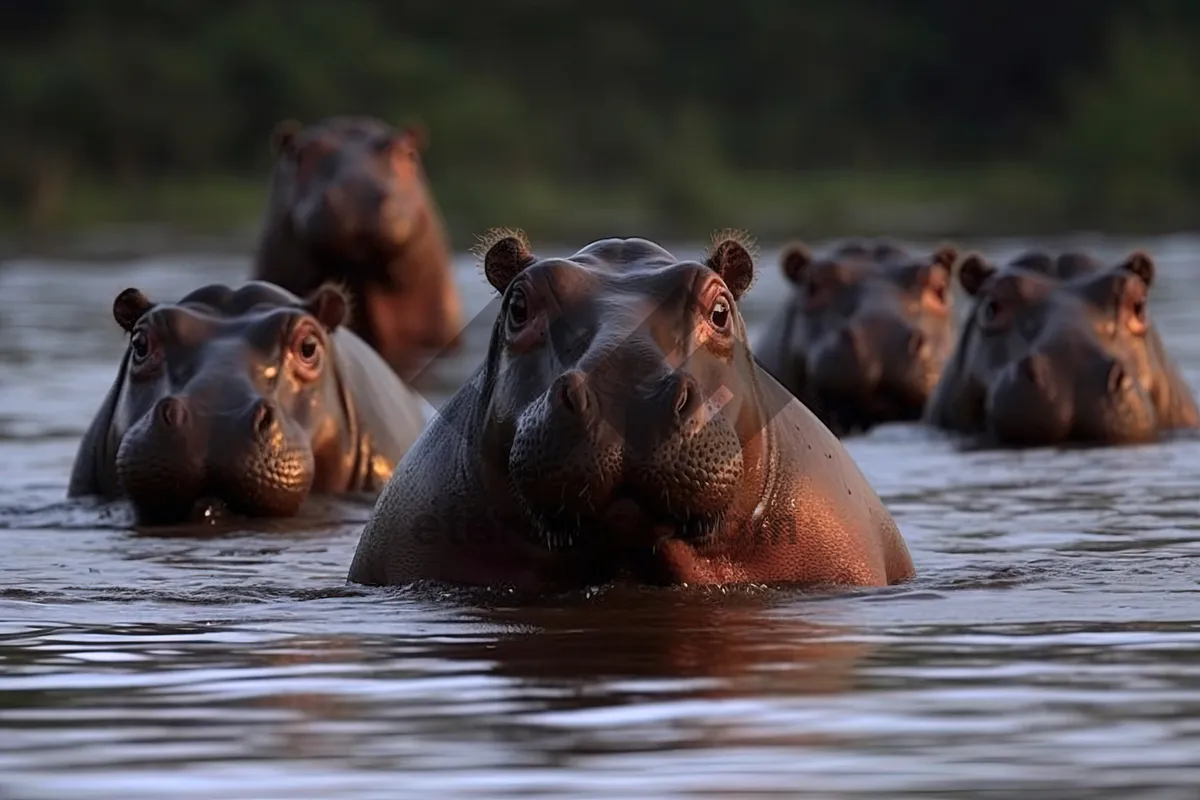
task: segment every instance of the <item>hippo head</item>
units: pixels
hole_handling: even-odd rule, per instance
[[[271,136],[277,165],[273,176],[275,201],[286,211],[293,235],[304,248],[332,262],[364,269],[389,261],[404,247],[420,221],[419,214],[425,206],[425,187],[419,157],[422,136],[415,128],[396,129],[372,118],[333,117],[306,127],[291,119],[278,123]]]
[[[1165,349],[1149,315],[1148,292],[1154,280],[1155,264],[1148,254],[1138,251],[1111,268],[1082,253],[1047,254],[1028,253],[999,268],[975,253],[967,256],[960,266],[959,281],[973,302],[955,352],[931,401],[928,418],[943,427],[982,435],[1001,445],[1032,446],[1062,443],[1118,444],[1152,440],[1164,429],[1195,423],[1195,406],[1190,393]]]
[[[304,126],[291,119],[278,124],[271,135],[275,157],[268,212],[255,260],[254,278],[272,282],[303,296],[327,280],[343,283],[352,289],[351,329],[375,349],[404,380],[413,380],[432,357],[457,351],[462,345],[462,308],[453,274],[450,248],[440,213],[426,180],[419,153],[424,143],[424,132],[412,126],[400,130],[370,117],[332,117]]]
[[[511,497],[540,546],[647,546],[674,536],[695,542],[714,534],[737,499],[744,478],[743,447],[760,433],[753,402],[754,369],[737,303],[751,284],[754,268],[749,242],[735,234],[719,235],[703,261],[679,260],[658,245],[640,238],[599,240],[567,258],[538,258],[520,232],[497,232],[481,248],[487,279],[503,296],[494,329],[484,382],[490,387],[482,425],[483,459],[492,484]]]
[[[887,241],[874,243],[850,242],[824,258],[814,258],[804,244],[794,244],[784,249],[780,267],[794,288],[783,350],[792,390],[838,435],[867,430],[880,423],[918,420],[953,345],[953,323],[950,278],[957,251],[948,245],[918,257]]]
[[[323,286],[303,300],[269,283],[250,282],[235,290],[220,284],[196,289],[177,303],[154,303],[136,288],[126,289],[115,298],[113,315],[129,337],[110,426],[118,482],[143,523],[169,523],[187,519],[199,499],[223,500],[232,510],[254,516],[293,515],[311,490],[322,490],[346,448],[346,401],[338,381],[331,337],[345,319],[348,298],[334,285]]]

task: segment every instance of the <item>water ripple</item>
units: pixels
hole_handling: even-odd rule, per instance
[[[96,269],[86,265],[11,263],[0,275],[0,543],[0,796],[28,798],[301,798],[553,794],[608,795],[799,793],[841,797],[926,796],[954,790],[1059,797],[1186,797],[1200,781],[1200,505],[1200,437],[1179,437],[1151,446],[1094,450],[970,451],[916,426],[890,425],[847,445],[900,523],[920,572],[910,585],[830,594],[750,587],[724,591],[599,587],[533,602],[501,592],[469,592],[430,585],[397,590],[347,586],[344,573],[373,502],[368,498],[317,499],[296,521],[249,521],[223,516],[175,530],[138,529],[123,505],[65,500],[64,489],[78,439],[112,377],[122,343],[108,301],[131,284],[157,296],[177,294],[200,274],[236,281],[246,261],[179,258]],[[1200,340],[1190,319],[1200,291],[1189,272],[1196,241],[1164,239],[1154,311],[1190,382],[1200,386]],[[766,269],[746,305],[750,325],[760,325],[781,278]],[[491,297],[466,259],[460,266],[468,313],[482,309]],[[466,367],[482,356],[477,341],[463,357]],[[997,243],[1001,255],[1027,243]]]

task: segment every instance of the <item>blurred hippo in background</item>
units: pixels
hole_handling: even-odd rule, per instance
[[[153,302],[135,287],[122,291],[114,300],[113,315],[130,338],[113,384],[79,445],[67,495],[130,499],[140,524],[182,523],[215,500],[246,516],[277,517],[294,515],[310,493],[378,492],[424,427],[426,409],[420,397],[408,390],[377,354],[343,324],[349,301],[335,285],[323,285],[302,299],[268,282],[251,282],[237,288],[215,284],[196,289],[177,302]]]
[[[959,282],[973,301],[955,349],[925,414],[927,422],[942,429],[977,437],[981,442],[998,446],[1036,446],[1068,443],[1110,445],[1150,441],[1171,430],[1198,428],[1200,417],[1193,394],[1164,345],[1149,313],[1148,292],[1155,279],[1155,263],[1147,253],[1136,250],[1112,267],[1085,253],[1067,252],[1056,255],[1031,251],[998,268],[976,253],[965,257],[960,267]]]
[[[865,432],[884,422],[917,422],[954,344],[955,325],[950,288],[956,249],[946,244],[927,254],[916,254],[889,239],[847,241],[822,258],[814,258],[806,244],[796,243],[784,249],[780,267],[794,291],[768,323],[754,350],[760,363],[816,414],[838,437]]]
[[[417,128],[397,129],[370,117],[330,117],[305,126],[295,120],[280,121],[270,137],[275,158],[265,216],[251,277],[275,283],[298,295],[307,295],[325,281],[337,281],[347,288],[352,305],[348,326],[375,350],[404,380],[411,383],[439,355],[458,350],[463,322],[459,293],[453,276],[451,252],[443,221],[419,159],[424,136]]]

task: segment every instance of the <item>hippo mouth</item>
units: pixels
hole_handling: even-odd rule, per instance
[[[607,549],[653,549],[668,540],[675,539],[698,545],[714,537],[722,525],[723,515],[719,513],[696,514],[678,510],[666,512],[645,501],[630,490],[620,488],[602,508],[577,511],[563,507],[554,511],[535,509],[524,503],[525,515],[531,526],[529,534],[539,546],[555,551],[569,549],[601,546]]]
[[[295,515],[309,494],[313,476],[313,457],[310,450],[300,447],[275,447],[227,453],[214,460],[208,450],[197,446],[186,436],[153,436],[137,430],[122,441],[115,460],[118,478],[141,525],[170,525],[230,514],[252,517],[282,517]]]
[[[223,492],[214,486],[207,486],[196,495],[168,496],[151,499],[140,494],[132,495],[131,499],[139,524],[147,526],[165,526],[195,523],[207,523],[214,524],[225,519],[237,517],[293,517],[307,496],[307,492],[279,487],[268,497],[245,497]]]

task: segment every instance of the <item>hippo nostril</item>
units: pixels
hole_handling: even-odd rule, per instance
[[[564,409],[575,415],[582,416],[588,412],[592,404],[585,376],[580,370],[570,370],[559,379],[557,390],[558,399]]]
[[[1132,382],[1128,374],[1120,363],[1114,363],[1109,371],[1107,381],[1107,386],[1109,394],[1114,394],[1128,390]]]
[[[1035,386],[1044,389],[1050,385],[1049,367],[1044,358],[1037,355],[1028,355],[1021,359],[1017,364],[1018,373],[1026,380]]]
[[[266,436],[269,432],[274,421],[275,417],[271,404],[264,400],[259,400],[253,413],[253,425],[255,433],[261,436]]]
[[[908,347],[909,354],[915,356],[919,354],[925,343],[925,337],[922,331],[918,330],[913,330],[909,336]]]
[[[702,397],[695,379],[685,374],[679,378],[675,391],[674,410],[678,418],[685,419],[691,415],[700,404]]]
[[[167,397],[159,402],[159,412],[162,422],[168,427],[176,428],[184,426],[188,420],[188,413],[185,402],[176,397]]]

